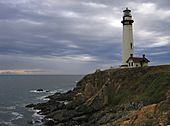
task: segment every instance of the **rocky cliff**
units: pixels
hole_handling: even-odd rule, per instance
[[[47,103],[43,103],[35,105],[30,105],[26,107],[34,107],[34,109],[41,109],[41,114],[45,115],[44,121],[46,125],[53,126],[53,125],[60,126],[72,126],[76,125],[87,126],[100,126],[98,125],[107,126],[163,126],[170,125],[170,65],[165,65],[163,66],[157,66],[138,68],[114,69],[110,69],[103,71],[96,71],[95,73],[87,75],[81,80],[77,84],[76,88],[72,91],[67,92],[63,94],[57,93],[49,97],[50,99]],[[67,104],[63,102],[63,101],[67,101]]]

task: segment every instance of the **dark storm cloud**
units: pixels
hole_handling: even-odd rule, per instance
[[[161,56],[161,62],[169,62],[168,56],[169,54],[168,50],[170,49],[169,22],[170,15],[169,13],[169,0],[161,1],[155,0],[147,1],[138,0],[140,1],[110,0],[85,0],[81,1],[73,0],[35,0],[0,0],[0,52],[1,58],[0,65],[0,69],[36,69],[33,71],[44,71],[44,69],[50,73],[71,73],[71,69],[69,65],[74,66],[75,73],[84,73],[97,68],[104,68],[112,66],[118,66],[121,62],[121,56],[122,26],[120,22],[122,17],[122,10],[127,6],[131,8],[135,20],[134,29],[134,33],[136,49],[136,54],[140,55],[145,52],[154,62],[152,64],[156,64],[160,63],[159,56]],[[159,54],[158,47],[162,50]],[[150,11],[145,9],[150,8]]]

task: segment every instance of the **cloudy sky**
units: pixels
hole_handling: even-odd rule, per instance
[[[128,6],[132,11],[133,18],[135,21],[134,26],[135,55],[139,56],[145,53],[147,57],[151,60],[151,65],[166,64],[170,63],[170,4],[169,0],[92,0],[0,0],[0,74],[8,73],[27,74],[84,74],[95,71],[97,68],[103,69],[108,68],[111,66],[116,67],[121,64],[121,54],[122,32],[122,24],[120,23],[122,19],[122,10]]]

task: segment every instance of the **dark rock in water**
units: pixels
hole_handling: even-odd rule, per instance
[[[53,126],[55,124],[53,120],[45,120],[45,125],[49,126]]]
[[[36,105],[34,104],[29,104],[24,107],[31,108],[32,108]]]
[[[47,93],[51,91],[50,90],[46,90]]]
[[[71,91],[65,92],[67,93],[62,93],[58,92],[53,95],[46,97],[49,98],[52,100],[63,101],[69,101],[73,100],[73,98],[75,94],[75,92],[74,92],[70,90]]]
[[[46,115],[54,111],[60,110],[61,109],[65,109],[66,107],[64,103],[63,102],[59,102],[54,100],[49,100],[48,102],[44,103],[39,103],[33,106],[35,108],[33,109],[40,110],[42,111],[38,112],[38,114]]]
[[[30,125],[33,125],[33,121],[28,121],[26,122]]]
[[[42,89],[38,89],[35,91],[41,92],[45,90]]]
[[[35,123],[41,123],[41,121],[39,120],[35,120]]]

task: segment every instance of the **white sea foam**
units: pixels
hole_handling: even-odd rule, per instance
[[[56,93],[57,92],[63,93],[68,91],[66,90],[60,89],[56,89],[58,90],[55,90],[47,92],[49,94],[39,97],[37,97],[37,99],[47,101],[51,99],[47,98],[48,96]],[[67,104],[67,103],[66,102],[66,104]]]
[[[42,110],[37,110],[39,109],[35,110],[32,110],[37,113],[41,111]]]
[[[47,118],[47,120],[54,120],[51,118]]]
[[[53,94],[57,92],[63,93],[67,91],[68,90],[64,90],[59,88],[60,89],[52,90],[42,90],[44,91],[31,90],[28,92],[35,93],[46,93]]]
[[[62,89],[58,89],[55,91],[63,93],[64,92],[66,91]]]
[[[51,99],[47,98],[48,95],[45,95],[45,96],[38,97],[36,98],[42,100],[47,101]]]
[[[59,89],[61,88],[54,90],[48,92],[51,94],[55,94],[56,92],[63,93],[67,90]]]
[[[69,102],[68,101],[64,101],[64,103],[66,106]]]
[[[12,112],[12,115],[15,117],[11,117],[13,118],[9,121],[17,120],[23,118],[23,115],[17,112]]]
[[[44,101],[49,101],[51,99],[47,98],[43,98]]]
[[[40,119],[43,119],[44,117],[44,116],[37,113],[34,113],[32,116],[32,117],[38,119],[36,118]]]
[[[44,115],[41,115],[37,113],[41,111],[42,110],[33,110],[34,112],[35,113],[31,116],[34,118],[38,118],[43,119],[44,117]]]
[[[48,93],[53,94],[60,91],[57,90],[55,90],[51,91]]]
[[[43,93],[48,92],[46,90],[40,91],[34,90],[30,90],[31,93]]]
[[[39,125],[37,126],[42,126],[43,122],[42,123],[42,119],[46,116],[38,114],[39,111],[40,113],[40,110],[32,110],[35,112],[32,116],[33,120],[32,120],[34,125],[35,124],[37,125],[35,126]]]

